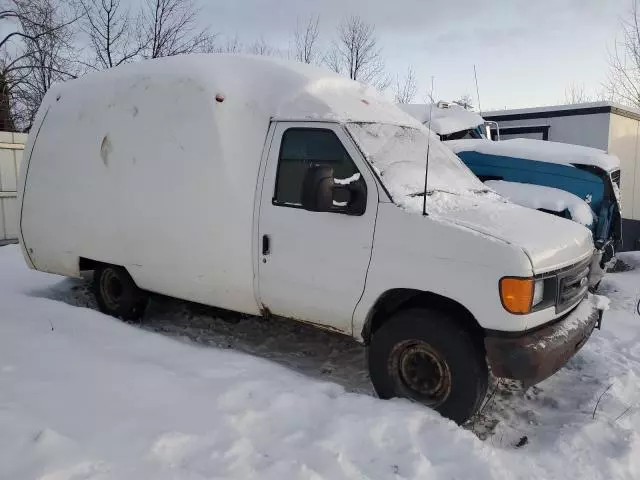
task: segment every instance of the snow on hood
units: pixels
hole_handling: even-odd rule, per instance
[[[575,222],[524,207],[505,201],[493,193],[470,195],[454,195],[443,192],[434,192],[428,199],[428,210],[432,218],[446,222],[451,222],[517,246],[521,248],[531,260],[534,274],[545,273],[577,263],[593,254],[593,244],[591,232],[583,226]],[[422,198],[415,198],[414,208],[421,208]]]
[[[575,164],[596,166],[608,172],[620,169],[620,161],[616,156],[608,154],[604,150],[570,144],[521,138],[501,141],[493,141],[486,139],[473,139],[453,140],[445,142],[446,146],[450,148],[456,154],[469,151],[477,152],[483,154],[526,159],[549,163],[561,164],[570,166]]]
[[[512,182],[491,180],[484,183],[489,187],[507,199],[519,205],[534,209],[543,209],[558,212],[569,211],[573,220],[589,228],[593,224],[594,216],[592,209],[586,202],[579,197],[569,192],[563,190],[545,186],[531,184]]]
[[[439,107],[433,104],[398,104],[398,107],[413,117],[439,135],[446,135],[475,128],[484,124],[484,120],[479,114],[454,104],[450,104],[445,108]]]

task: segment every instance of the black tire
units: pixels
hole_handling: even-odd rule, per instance
[[[486,395],[489,378],[488,368],[483,348],[473,341],[469,333],[446,312],[424,308],[402,310],[395,314],[373,334],[368,353],[368,360],[371,380],[379,398],[405,397],[426,405],[459,424],[463,424],[478,411]]]
[[[148,294],[139,288],[128,273],[123,267],[105,264],[97,266],[94,272],[93,286],[94,292],[100,311],[111,316],[128,321],[138,321],[142,318],[148,302]]]

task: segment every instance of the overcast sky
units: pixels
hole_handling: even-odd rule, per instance
[[[402,73],[411,65],[416,73],[420,89],[419,100],[423,99],[430,86],[431,76],[435,77],[435,99],[452,100],[467,92],[476,100],[472,65],[477,66],[482,110],[557,104],[564,102],[566,88],[571,84],[584,85],[586,93],[596,94],[607,75],[607,49],[612,46],[620,25],[621,18],[630,8],[631,0],[228,0],[219,1],[200,0],[203,7],[203,20],[208,22],[214,31],[230,36],[236,35],[246,45],[261,37],[270,44],[285,51],[290,47],[297,18],[304,19],[316,14],[320,16],[321,42],[327,46],[335,35],[336,26],[344,16],[355,14],[375,26],[388,71],[393,74]]]

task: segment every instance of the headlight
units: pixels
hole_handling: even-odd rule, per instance
[[[536,306],[542,302],[544,297],[544,280],[537,280],[534,284],[534,290],[532,303],[532,307]]]

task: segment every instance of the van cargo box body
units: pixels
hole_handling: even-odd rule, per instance
[[[236,310],[259,313],[252,289],[254,275],[252,242],[254,195],[261,158],[272,116],[278,111],[290,118],[305,119],[312,113],[320,118],[333,114],[332,103],[347,104],[357,120],[385,119],[385,110],[348,104],[349,97],[327,95],[316,98],[312,89],[306,89],[315,79],[271,63],[230,57],[213,64],[204,56],[192,56],[147,63],[141,72],[135,64],[54,87],[47,95],[33,128],[36,150],[30,154],[40,164],[29,170],[28,194],[24,196],[21,230],[30,261],[40,270],[72,276],[79,275],[78,256],[127,266],[134,280],[151,291]],[[336,78],[327,80],[353,88],[356,84]],[[279,95],[272,94],[272,83],[279,85]],[[65,139],[64,149],[54,147]]]

